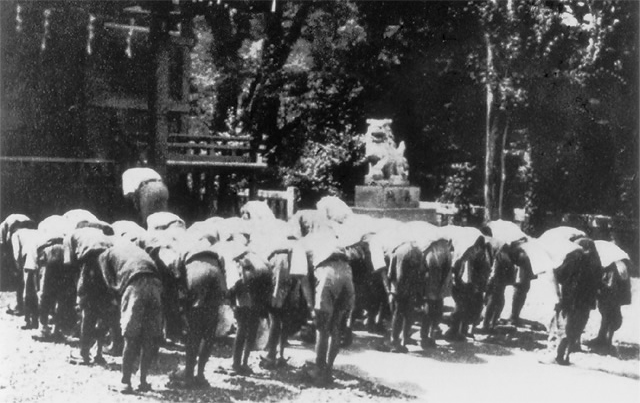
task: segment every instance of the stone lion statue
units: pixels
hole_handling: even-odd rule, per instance
[[[404,185],[408,184],[408,164],[404,154],[406,146],[402,141],[397,147],[390,127],[392,119],[367,119],[368,129],[364,136],[365,146],[365,159],[369,165],[369,171],[365,178],[365,185],[376,184],[381,184]]]

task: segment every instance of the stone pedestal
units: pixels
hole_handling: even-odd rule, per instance
[[[425,221],[438,226],[438,218],[435,209],[427,208],[369,208],[355,207],[351,210],[357,214],[363,214],[378,218],[389,218],[404,222],[413,221]]]
[[[404,208],[415,208],[419,207],[420,197],[420,188],[413,186],[355,186],[355,207],[362,208],[389,208],[393,209]]]
[[[365,214],[379,218],[392,218],[401,221],[427,221],[435,224],[437,220],[436,210],[432,208],[420,208],[420,188],[415,186],[378,184],[378,185],[355,186],[355,201],[353,211],[358,214]]]

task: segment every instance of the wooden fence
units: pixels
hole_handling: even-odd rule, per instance
[[[287,220],[293,216],[297,210],[298,190],[296,187],[287,187],[287,189],[283,191],[273,190],[265,190],[259,189],[257,192],[257,200],[261,200],[266,202],[277,218]],[[238,201],[241,206],[245,204],[249,199],[249,189],[242,189],[238,194]]]

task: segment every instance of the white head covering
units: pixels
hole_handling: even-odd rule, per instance
[[[63,216],[59,215],[52,215],[42,220],[38,225],[38,230],[42,232],[44,236],[50,239],[57,237],[64,237],[72,232],[76,228],[76,224],[67,218]]]
[[[148,231],[154,231],[165,230],[171,227],[178,228],[186,229],[185,222],[178,216],[172,213],[166,212],[157,212],[152,214],[147,217],[147,227]]]
[[[540,239],[555,238],[565,239],[570,241],[576,238],[586,236],[585,232],[573,227],[563,226],[559,226],[546,231],[539,237]]]
[[[249,249],[261,257],[264,261],[268,261],[270,255],[277,250],[289,250],[291,246],[291,242],[289,240],[289,227],[285,221],[274,219],[271,223],[263,225],[256,225],[253,230],[250,236]]]
[[[425,221],[411,221],[399,225],[399,231],[406,234],[416,245],[421,251],[425,251],[432,243],[443,237],[439,227]]]
[[[241,208],[240,212],[242,217],[249,220],[266,220],[268,221],[275,220],[275,216],[273,212],[269,207],[267,203],[263,201],[255,201],[249,201]]]
[[[512,222],[503,220],[495,220],[486,224],[491,230],[493,238],[497,241],[501,243],[506,244],[528,237],[521,229],[518,225]]]
[[[115,236],[121,237],[135,243],[142,242],[145,238],[147,234],[147,231],[135,222],[128,220],[120,220],[112,223],[111,226],[113,228]]]
[[[73,209],[63,214],[63,218],[64,217],[73,223],[74,227],[81,221],[96,222],[100,221],[94,214],[86,210],[82,209]]]
[[[211,248],[220,258],[223,262],[227,289],[231,289],[242,277],[240,268],[236,261],[237,258],[248,252],[247,246],[238,241],[221,241],[211,247]]]
[[[440,237],[451,241],[454,249],[453,252],[453,263],[457,262],[467,250],[473,246],[480,237],[484,239],[484,235],[476,228],[450,225],[438,228]]]
[[[527,254],[530,260],[533,273],[537,275],[542,273],[551,271],[561,266],[568,254],[574,251],[582,249],[580,245],[560,237],[548,236],[543,238],[531,239],[527,242],[522,243],[521,247]]]
[[[134,193],[138,188],[142,182],[150,180],[162,180],[161,176],[157,172],[150,168],[144,167],[138,167],[134,168],[131,168],[125,171],[122,175],[122,187],[124,196],[128,196]]]
[[[338,239],[335,233],[331,231],[321,231],[312,233],[303,238],[301,242],[310,259],[309,259],[314,268],[335,254],[339,254],[343,252],[343,248],[340,244]]]
[[[601,240],[595,240],[594,243],[599,256],[603,267],[607,267],[612,264],[618,261],[627,260],[631,260],[628,254],[615,244],[613,242]]]
[[[352,210],[346,203],[339,198],[335,196],[325,196],[319,200],[316,204],[316,209],[324,213],[324,214],[329,220],[336,221],[339,223],[343,222],[353,214]]]

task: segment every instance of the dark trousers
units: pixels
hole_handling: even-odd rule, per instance
[[[52,275],[50,268],[46,268],[47,273],[42,277],[41,284],[40,307],[40,323],[44,326],[49,325],[49,315],[53,315],[53,321],[56,327],[56,331],[68,331],[72,330],[76,323],[75,300],[76,296],[75,289],[75,280],[72,275],[56,273],[58,275]]]
[[[597,337],[600,342],[607,346],[611,346],[612,342],[613,334],[621,327],[622,321],[621,306],[617,301],[601,300],[598,303],[598,308],[602,318],[599,332]]]
[[[256,341],[260,318],[256,310],[250,307],[236,307],[235,312],[235,316],[237,324],[237,328],[236,337],[234,342],[233,359],[233,364],[234,368],[240,367],[242,365],[247,365],[250,354],[254,346]]]
[[[94,343],[98,340],[98,349],[96,355],[97,357],[102,355],[102,338],[106,335],[107,331],[111,332],[113,337],[121,337],[119,321],[119,308],[110,304],[102,303],[89,303],[84,306],[82,310],[80,343],[81,357],[87,362],[90,358],[90,350]]]

